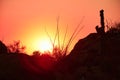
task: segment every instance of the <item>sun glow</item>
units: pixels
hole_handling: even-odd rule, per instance
[[[34,50],[38,50],[43,53],[47,51],[52,52],[52,45],[49,39],[41,39],[39,40],[40,39],[36,40],[33,47],[36,49]]]

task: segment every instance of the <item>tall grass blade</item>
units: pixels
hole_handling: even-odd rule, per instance
[[[84,19],[84,17],[83,17],[78,25],[75,29],[70,38],[66,46],[66,48],[69,48],[73,38],[74,38],[74,36],[79,29],[80,26]]]

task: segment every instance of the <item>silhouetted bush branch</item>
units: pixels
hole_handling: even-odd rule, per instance
[[[33,54],[33,56],[40,56],[41,54],[41,52],[39,51],[34,51]]]
[[[120,33],[120,22],[116,23],[114,25],[110,26],[108,26],[109,28],[110,29],[106,32],[108,33],[114,34],[115,33]]]
[[[24,53],[24,51],[26,47],[21,45],[21,42],[19,41],[14,41],[13,44],[8,45],[9,52],[12,53]]]

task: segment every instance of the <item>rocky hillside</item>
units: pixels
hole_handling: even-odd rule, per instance
[[[120,30],[117,26],[117,28],[112,28],[103,35],[101,35],[97,33],[92,33],[90,34],[86,37],[78,41],[71,52],[66,58],[62,60],[61,64],[64,65],[64,68],[60,68],[57,70],[64,72],[62,73],[68,74],[63,76],[65,77],[71,74],[71,79],[68,80],[72,80],[105,80],[120,80]],[[64,69],[66,70],[63,70]]]

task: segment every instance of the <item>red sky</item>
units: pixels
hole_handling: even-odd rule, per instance
[[[82,18],[84,17],[84,19],[82,23],[81,22],[81,26],[85,26],[84,27],[78,35],[72,45],[72,46],[80,39],[88,35],[89,33],[94,32],[95,32],[95,26],[98,25],[99,25],[99,11],[100,9],[104,9],[105,11],[105,20],[108,20],[108,22],[116,22],[120,21],[120,17],[119,12],[120,14],[120,9],[119,3],[120,5],[120,0],[0,0],[0,40],[2,40],[7,44],[11,43],[14,40],[20,40],[27,48],[27,52],[31,53],[31,52],[36,49],[32,47],[38,44],[36,43],[40,40],[45,41],[43,40],[48,39],[48,37],[45,31],[45,27],[52,38],[55,33],[56,27],[56,20],[57,16],[60,16],[59,26],[60,28],[60,35],[63,36],[65,32],[65,30],[68,24],[68,30],[67,39],[69,39],[70,35],[71,35],[75,28],[79,23]]]

